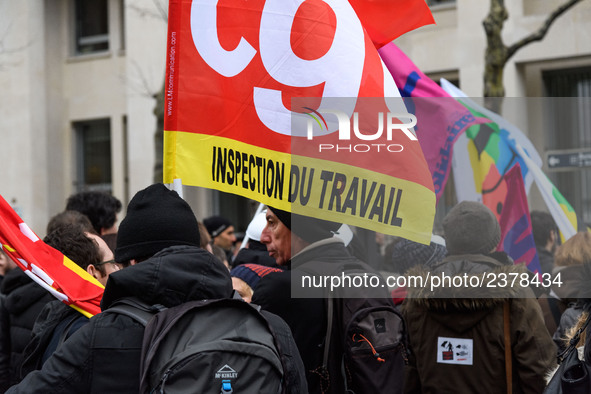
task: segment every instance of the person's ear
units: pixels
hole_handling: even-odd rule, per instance
[[[92,264],[89,264],[86,269],[87,272],[97,280],[102,277],[99,270]]]

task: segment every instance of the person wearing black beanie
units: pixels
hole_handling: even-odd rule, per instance
[[[231,222],[226,218],[222,216],[212,216],[202,220],[205,226],[212,239],[213,245],[219,247],[225,251],[227,261],[232,263],[234,245],[237,240],[235,233],[235,229]]]
[[[124,263],[133,259],[140,260],[153,255],[157,252],[169,246],[180,245],[200,246],[200,236],[198,222],[190,206],[174,191],[168,189],[162,184],[154,184],[136,194],[129,204],[126,216],[120,224],[115,252],[115,260],[120,263]]]
[[[334,222],[292,213],[272,207],[269,207],[277,217],[291,232],[309,243],[313,243],[325,239],[333,237],[342,224]]]

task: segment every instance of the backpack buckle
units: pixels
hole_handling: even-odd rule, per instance
[[[222,380],[222,383],[221,394],[228,394],[233,393],[233,391],[231,385],[231,380]]]

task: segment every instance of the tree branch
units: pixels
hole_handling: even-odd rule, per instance
[[[547,18],[541,27],[536,31],[530,35],[523,38],[507,48],[506,56],[506,60],[512,57],[517,51],[531,42],[540,41],[544,38],[554,21],[562,14],[573,6],[583,0],[569,0],[554,10]]]
[[[153,2],[155,6],[159,12],[163,21],[166,22],[167,22],[168,18],[167,10],[166,6],[163,5],[161,1],[157,0],[153,0]]]

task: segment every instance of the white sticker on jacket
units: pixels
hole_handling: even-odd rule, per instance
[[[462,365],[473,365],[473,340],[471,339],[458,338],[438,337],[437,352],[437,363],[455,364]]]

